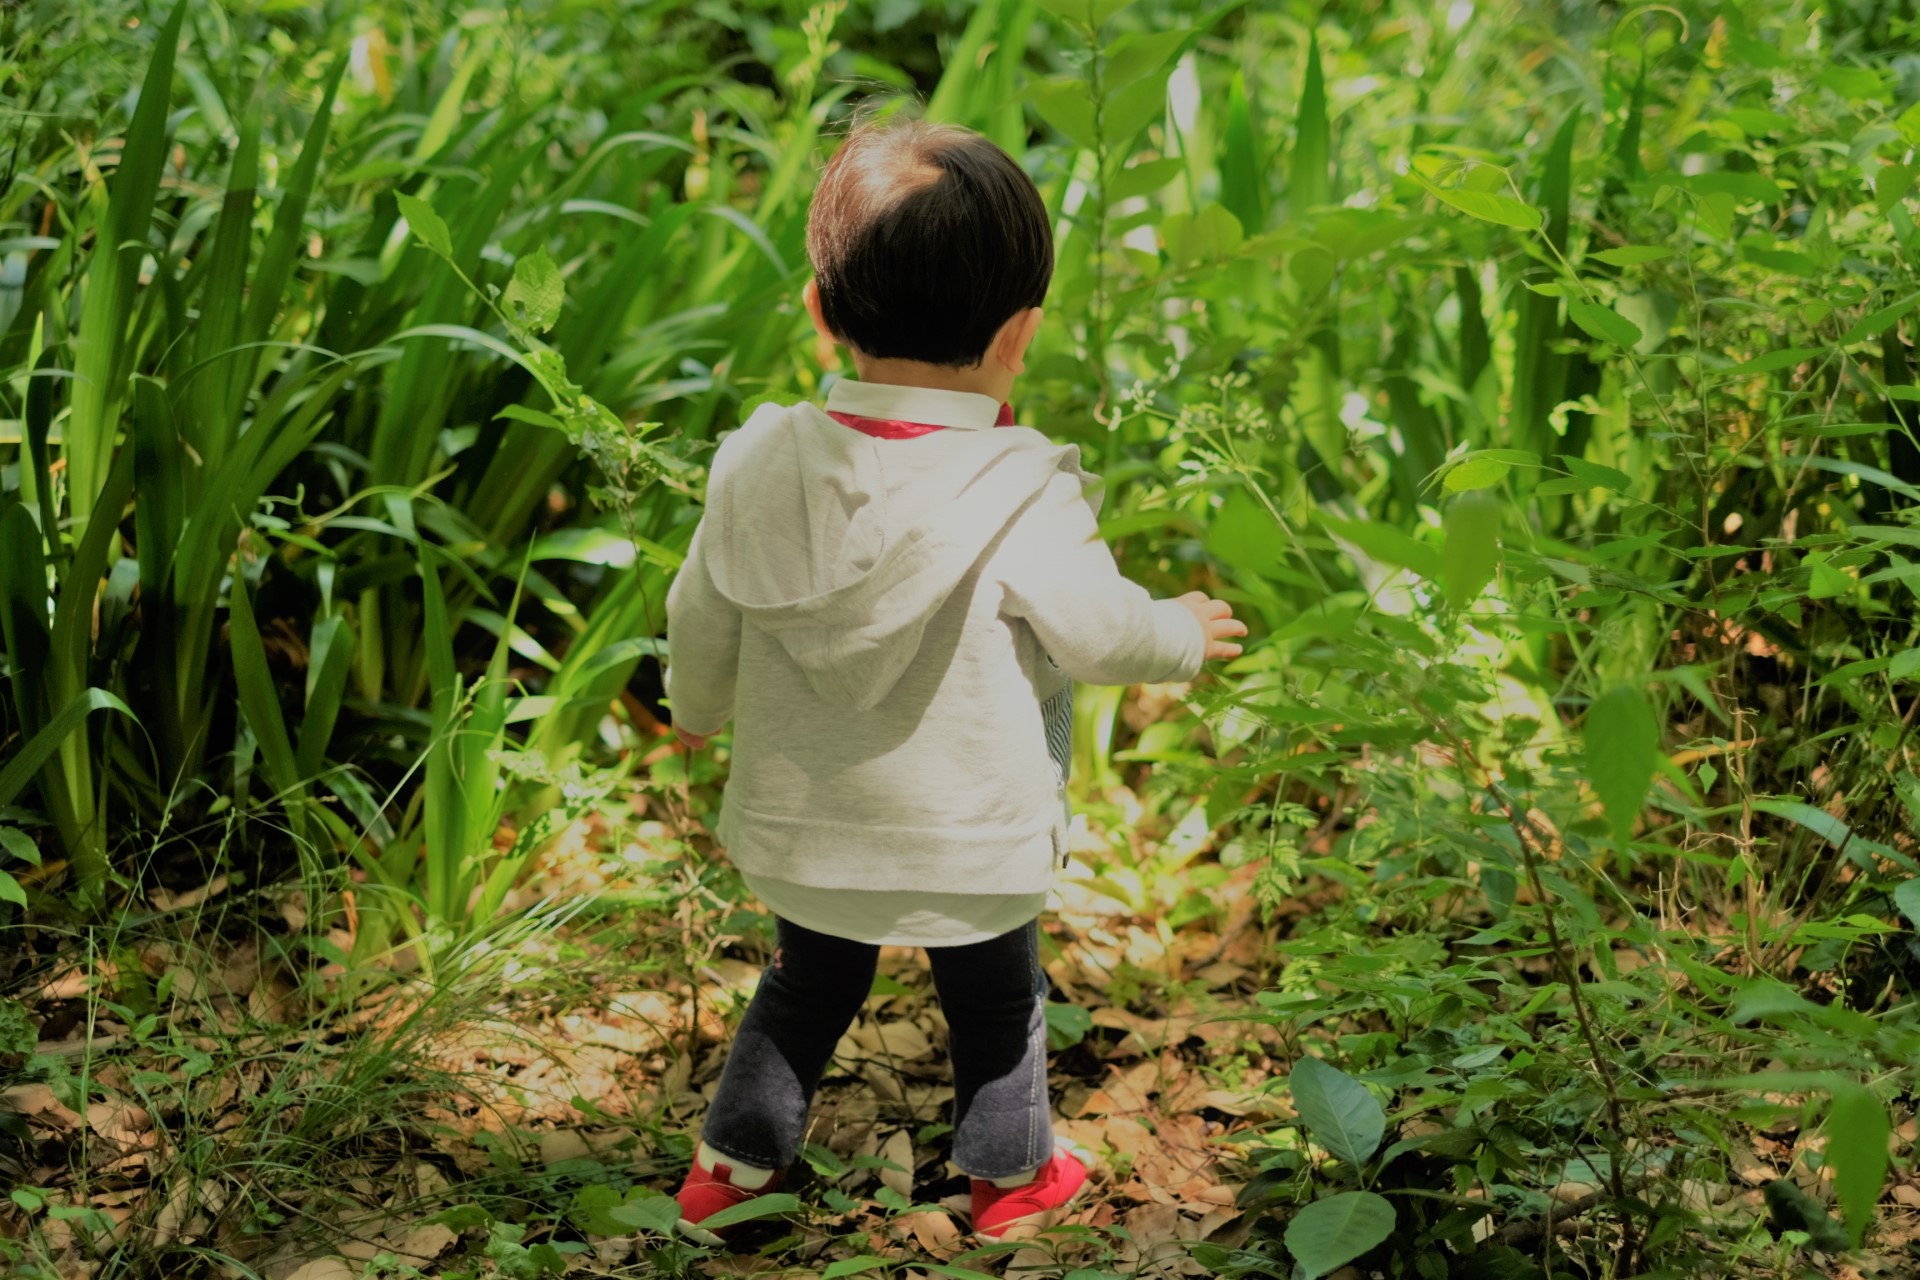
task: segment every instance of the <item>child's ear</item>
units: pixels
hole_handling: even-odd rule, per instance
[[[994,346],[996,357],[1011,374],[1018,375],[1025,371],[1025,355],[1035,336],[1043,316],[1042,308],[1032,307],[1017,313],[1006,322],[996,339]]]
[[[840,360],[837,349],[838,341],[826,323],[818,291],[817,280],[810,278],[803,288],[802,298],[816,334],[816,359],[823,368],[836,368]]]

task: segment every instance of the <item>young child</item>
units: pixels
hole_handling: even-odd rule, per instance
[[[776,1187],[801,1144],[815,1087],[837,1044],[870,992],[880,945],[924,946],[948,1026],[955,1085],[953,1163],[971,1177],[974,1233],[990,1239],[1052,1223],[1087,1181],[1083,1153],[1052,1141],[1037,917],[1066,848],[1071,683],[1124,684],[1191,679],[1207,658],[1235,657],[1246,628],[1203,592],[1161,601],[1121,576],[1096,527],[1096,502],[1076,453],[1013,421],[1006,400],[1038,325],[1054,262],[1048,214],[1031,180],[1005,152],[972,131],[911,121],[858,126],[827,166],[810,210],[806,244],[815,274],[803,296],[822,343],[846,346],[860,379],[834,382],[824,405],[764,406],[720,446],[712,462],[705,514],[669,596],[669,693],[677,733],[694,750],[733,720],[732,767],[716,837],[776,920],[776,948],[737,1033],[679,1201],[688,1234],[718,1244],[701,1220]]]

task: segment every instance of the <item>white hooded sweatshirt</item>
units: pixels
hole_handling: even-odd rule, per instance
[[[817,890],[894,895],[895,909],[918,895],[1044,896],[1065,848],[1064,782],[1046,744],[1039,706],[1068,682],[1126,684],[1191,679],[1204,661],[1205,633],[1191,612],[1122,578],[1094,522],[1098,500],[1074,450],[1025,427],[993,427],[999,406],[986,395],[839,381],[828,396],[828,409],[946,427],[912,439],[877,439],[838,423],[814,405],[763,406],[719,447],[710,470],[706,511],[668,597],[669,692],[676,724],[705,735],[734,720],[732,765],[716,835],[747,879]]]

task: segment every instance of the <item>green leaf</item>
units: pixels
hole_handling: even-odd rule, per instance
[[[1074,25],[1097,32],[1112,17],[1129,4],[1132,0],[1039,0],[1041,8]]]
[[[1029,101],[1044,121],[1077,147],[1089,151],[1098,150],[1099,138],[1093,104],[1084,84],[1076,79],[1056,79],[1034,87],[1027,95]]]
[[[1675,251],[1669,247],[1644,245],[1629,245],[1593,252],[1588,256],[1615,266],[1628,266],[1663,260],[1673,255]]]
[[[1572,475],[1588,488],[1604,488],[1622,492],[1629,492],[1632,485],[1631,478],[1625,473],[1613,467],[1591,462],[1583,458],[1564,454],[1558,456]]]
[[[1539,230],[1545,221],[1539,210],[1509,195],[1458,188],[1442,188],[1416,172],[1412,175],[1423,188],[1443,202],[1479,220],[1529,231]]]
[[[1443,574],[1443,556],[1432,547],[1381,521],[1322,518],[1322,524],[1335,536],[1353,544],[1373,559],[1408,569],[1430,580],[1439,580]]]
[[[1194,214],[1178,213],[1167,216],[1161,223],[1161,234],[1170,259],[1178,266],[1228,255],[1238,249],[1244,238],[1240,223],[1223,205],[1210,201]]]
[[[1487,489],[1473,489],[1459,494],[1449,503],[1444,516],[1444,539],[1442,548],[1443,578],[1448,604],[1457,611],[1471,605],[1494,576],[1498,561],[1497,540],[1501,523],[1501,505],[1497,497]]]
[[[1841,335],[1837,343],[1843,346],[1877,334],[1888,328],[1920,304],[1920,292],[1880,309],[1863,318]]]
[[[1659,728],[1651,706],[1639,688],[1620,684],[1592,703],[1583,726],[1587,774],[1617,840],[1628,840],[1657,768],[1659,752]]]
[[[1609,341],[1630,350],[1640,342],[1642,335],[1640,328],[1610,307],[1578,300],[1570,300],[1568,304],[1570,319],[1591,336]]]
[[[1311,30],[1297,113],[1294,148],[1289,163],[1288,205],[1291,215],[1298,217],[1311,208],[1332,203],[1330,120],[1317,30]]]
[[[1185,170],[1186,161],[1178,156],[1139,162],[1120,172],[1109,184],[1108,198],[1115,203],[1139,195],[1147,195],[1159,190]]]
[[[75,696],[62,711],[49,720],[0,770],[0,806],[12,804],[36,771],[51,758],[65,739],[82,728],[89,713],[101,710],[113,710],[135,720],[133,712],[122,700],[107,691],[94,688]]]
[[[841,1277],[859,1274],[892,1265],[889,1259],[873,1255],[862,1255],[839,1260],[831,1264],[820,1274],[821,1280],[837,1280]]]
[[[401,214],[420,241],[443,258],[451,260],[453,255],[451,237],[447,224],[423,199],[404,192],[395,196]]]
[[[663,1193],[642,1194],[645,1189],[636,1188],[620,1203],[606,1208],[604,1216],[619,1224],[660,1234],[670,1234],[680,1218],[680,1207],[676,1199]]]
[[[1048,1046],[1056,1052],[1064,1050],[1082,1042],[1092,1027],[1092,1017],[1090,1011],[1078,1005],[1050,1000],[1045,1006]]]
[[[1296,1061],[1289,1076],[1289,1088],[1298,1113],[1315,1138],[1333,1154],[1357,1170],[1377,1150],[1385,1130],[1385,1115],[1379,1103],[1362,1083],[1320,1059],[1309,1056]]]
[[[796,1212],[802,1207],[796,1196],[786,1193],[773,1193],[755,1197],[719,1211],[701,1220],[701,1227],[711,1230],[753,1220]]]
[[[11,902],[24,908],[28,905],[26,894],[14,876],[7,872],[0,870],[0,901]]]
[[[516,262],[512,278],[504,293],[503,301],[510,316],[532,332],[543,334],[550,330],[558,319],[565,301],[565,290],[560,271],[543,245],[530,254],[524,255]]]
[[[1787,348],[1764,354],[1731,367],[1727,372],[1736,375],[1747,375],[1769,373],[1796,366],[1821,354],[1821,350],[1816,348]]]
[[[0,827],[0,847],[14,857],[37,867],[42,865],[42,857],[36,843],[23,832],[15,827]]]
[[[1182,27],[1167,30],[1130,32],[1114,40],[1104,51],[1105,62],[1103,82],[1110,92],[1131,84],[1162,69],[1195,33]]]
[[[1907,879],[1895,888],[1892,895],[1895,903],[1916,930],[1920,930],[1920,877]]]
[[[1446,472],[1443,485],[1449,493],[1459,493],[1471,490],[1487,488],[1497,484],[1507,476],[1511,469],[1511,464],[1498,458],[1480,455],[1469,457]]]
[[[1827,1140],[1825,1158],[1834,1172],[1834,1189],[1853,1247],[1858,1247],[1872,1218],[1885,1181],[1889,1160],[1888,1139],[1892,1128],[1885,1107],[1869,1090],[1855,1083],[1834,1089],[1824,1128]]]
[[[1313,1202],[1295,1215],[1286,1228],[1284,1241],[1297,1264],[1294,1280],[1317,1280],[1377,1246],[1393,1232],[1396,1212],[1384,1197],[1365,1191],[1349,1191]]]

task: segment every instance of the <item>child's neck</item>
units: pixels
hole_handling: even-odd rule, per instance
[[[956,368],[909,360],[855,356],[854,363],[860,382],[967,392],[988,396],[998,403],[1007,403],[1015,376],[995,361],[985,360],[976,368]]]

